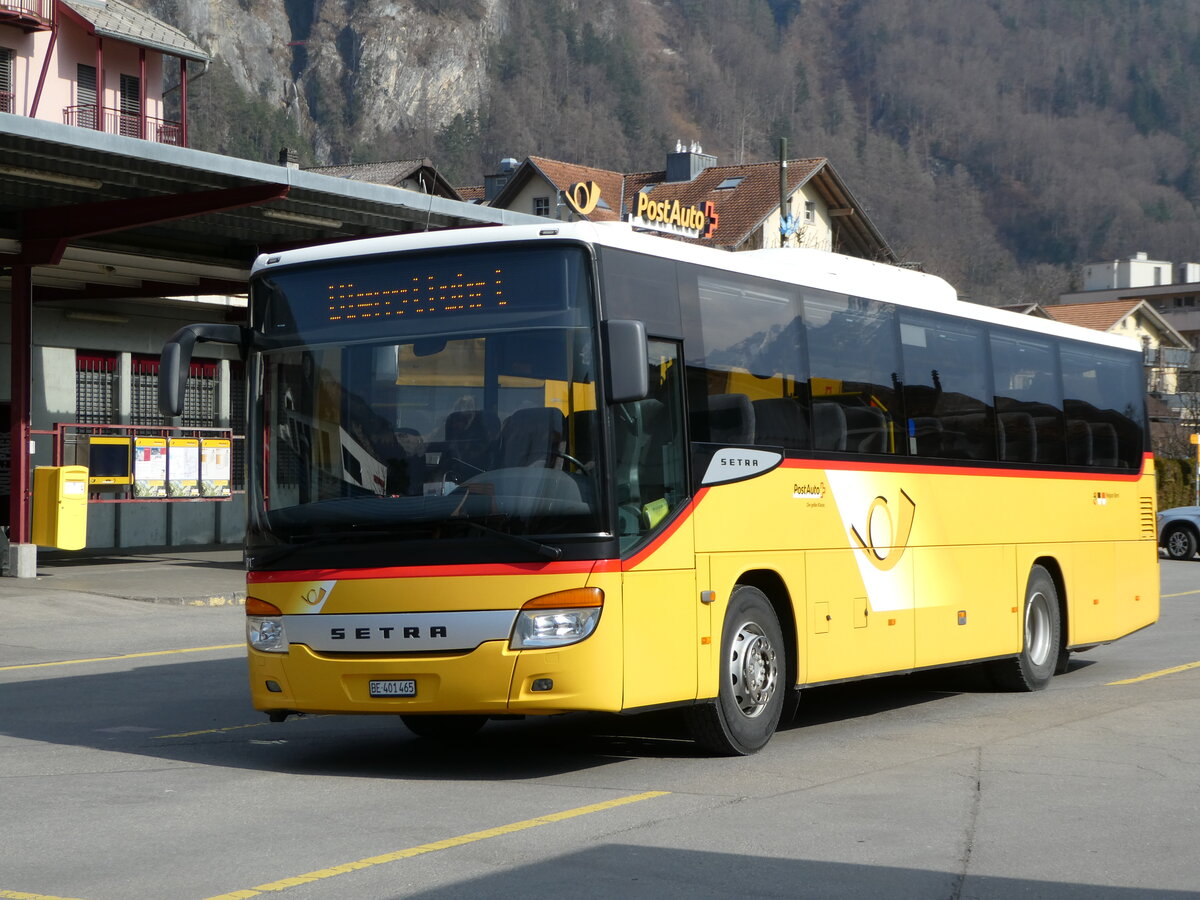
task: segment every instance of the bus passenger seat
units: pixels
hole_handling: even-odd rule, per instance
[[[713,443],[730,444],[750,444],[754,441],[755,431],[755,413],[749,397],[744,394],[719,394],[708,397],[708,427],[709,441]]]
[[[1118,439],[1116,429],[1111,423],[1088,423],[1092,444],[1092,465],[1099,466],[1116,466],[1120,464],[1118,448]]]
[[[869,453],[882,453],[887,451],[887,440],[886,419],[882,411],[874,407],[858,406],[844,408],[847,431],[846,449],[852,452]]]
[[[444,426],[446,450],[451,458],[462,461],[472,468],[483,471],[491,468],[495,450],[495,440],[499,433],[499,421],[495,415],[481,410],[458,410],[450,413],[446,418]]]
[[[994,441],[995,436],[987,413],[977,412],[973,413],[962,413],[941,417],[946,437],[944,448],[944,455],[949,458],[962,459],[987,460],[994,459],[997,453]]]
[[[814,449],[830,451],[845,451],[847,444],[847,423],[845,413],[841,405],[835,402],[816,402],[813,406]]]
[[[1069,465],[1088,466],[1092,465],[1092,436],[1087,422],[1077,419],[1068,419],[1067,424],[1067,461]]]
[[[540,466],[548,467],[554,463],[563,449],[563,435],[565,420],[562,412],[555,408],[528,408],[516,410],[505,420],[500,437],[500,467]]]
[[[1036,433],[1032,416],[1024,412],[1004,412],[997,415],[1000,438],[1000,459],[1006,461],[1031,462],[1036,459]]]
[[[1034,425],[1036,437],[1036,454],[1035,461],[1047,463],[1063,463],[1063,452],[1061,426],[1061,419],[1057,416],[1034,416]]]
[[[807,417],[803,408],[795,399],[781,397],[756,400],[752,402],[755,425],[755,443],[761,445],[778,446],[791,449],[807,449],[811,444]]]

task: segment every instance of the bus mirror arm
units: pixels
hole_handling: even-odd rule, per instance
[[[638,320],[613,319],[604,323],[605,342],[607,350],[608,403],[617,404],[645,399],[649,393],[649,364],[645,324]]]
[[[212,342],[234,344],[244,348],[248,342],[248,330],[241,326],[230,324],[192,324],[180,328],[164,345],[160,360],[158,387],[159,407],[162,415],[173,418],[182,415],[185,389],[194,345],[198,342]]]

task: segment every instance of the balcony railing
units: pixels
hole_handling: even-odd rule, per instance
[[[0,23],[7,22],[14,23],[27,30],[38,30],[49,28],[53,18],[53,0],[0,0]]]
[[[1164,368],[1189,368],[1192,360],[1192,351],[1182,348],[1157,348],[1149,347],[1144,349],[1144,364],[1148,366],[1156,366]]]
[[[11,92],[0,91],[0,112],[9,113],[13,113],[14,103],[14,94]]]
[[[125,113],[117,109],[87,105],[68,106],[64,110],[64,123],[70,125],[177,146],[184,146],[182,125],[178,123],[148,116]]]

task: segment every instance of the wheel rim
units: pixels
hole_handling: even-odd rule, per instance
[[[730,681],[735,702],[743,715],[752,718],[762,714],[769,704],[776,691],[778,682],[778,667],[776,650],[760,625],[753,622],[746,622],[739,627],[731,644],[729,658]]]
[[[1026,643],[1028,658],[1033,665],[1041,667],[1049,660],[1051,653],[1051,616],[1048,597],[1039,591],[1031,596],[1027,605],[1025,626],[1026,630]]]
[[[1188,542],[1187,535],[1180,531],[1176,530],[1169,535],[1167,543],[1169,554],[1174,557],[1180,557],[1186,554],[1188,547]]]

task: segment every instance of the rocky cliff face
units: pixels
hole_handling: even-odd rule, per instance
[[[229,69],[242,90],[290,112],[302,132],[312,138],[320,162],[328,161],[339,143],[370,144],[389,135],[430,134],[453,120],[454,116],[479,109],[486,79],[485,60],[486,48],[505,30],[504,0],[196,0],[130,0],[138,6],[182,29]]]

